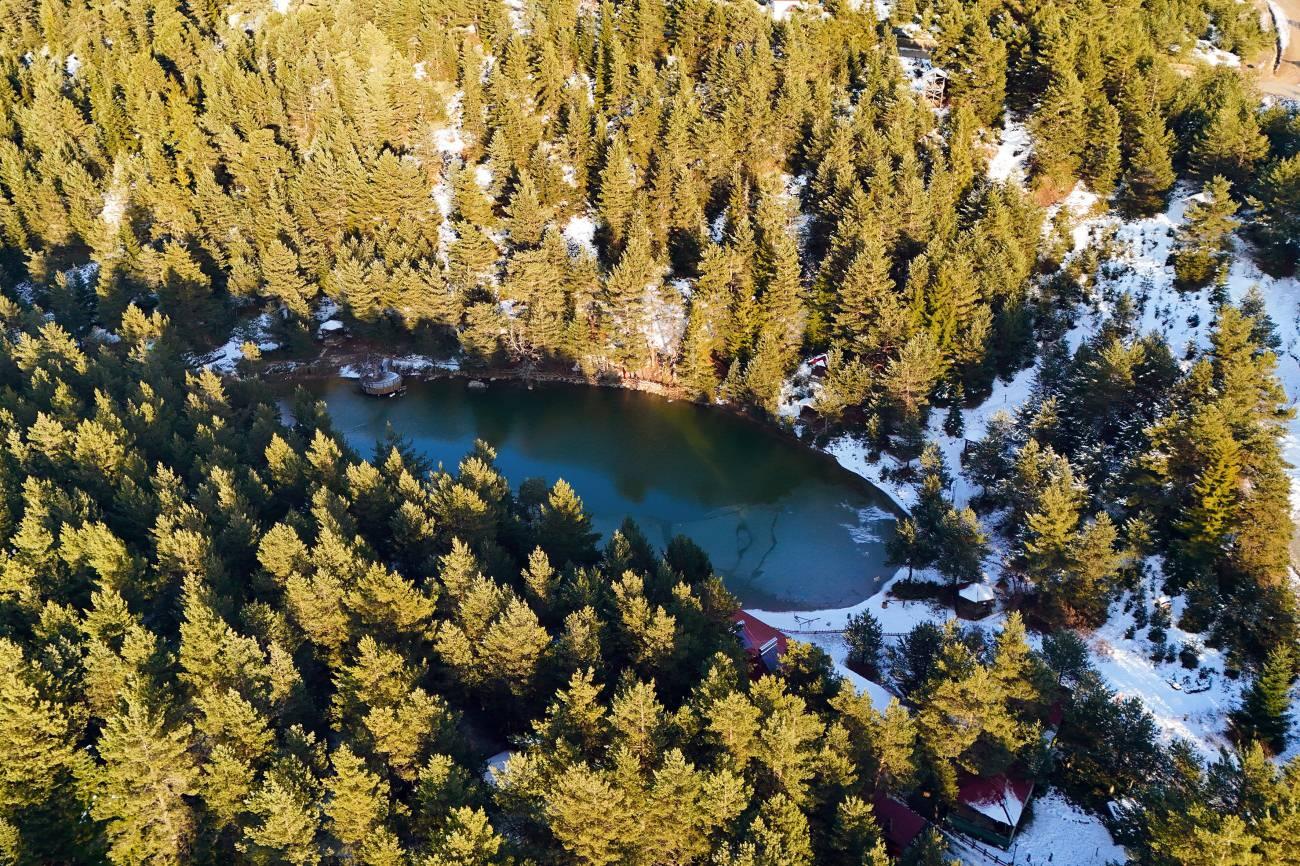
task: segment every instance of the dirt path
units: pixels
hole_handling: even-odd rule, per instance
[[[1275,66],[1270,71],[1265,64],[1261,71],[1259,86],[1263,92],[1281,97],[1300,100],[1300,0],[1260,0],[1260,4],[1275,24],[1286,29],[1279,34],[1279,46],[1282,50],[1274,50],[1272,60]],[[1281,22],[1270,7],[1271,5],[1280,11]]]

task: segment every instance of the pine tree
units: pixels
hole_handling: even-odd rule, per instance
[[[1071,545],[1080,520],[1080,496],[1071,473],[1063,472],[1054,475],[1038,493],[1025,519],[1025,534],[1021,550],[1021,559],[1024,568],[1039,590],[1049,597],[1061,598],[1066,573],[1070,566]]]
[[[1195,201],[1187,207],[1185,223],[1178,229],[1173,256],[1177,283],[1183,288],[1201,288],[1216,280],[1224,271],[1230,246],[1230,236],[1239,224],[1233,217],[1237,210],[1237,204],[1232,200],[1228,180],[1216,175],[1204,187],[1201,200]]]
[[[623,793],[583,763],[568,766],[557,779],[545,803],[545,813],[548,824],[561,846],[585,866],[604,866],[624,861],[624,849],[633,841],[630,837],[633,827],[632,804],[627,803]]]
[[[1081,167],[1085,147],[1090,140],[1088,134],[1088,100],[1083,85],[1073,71],[1066,69],[1055,75],[1043,97],[1041,105],[1034,117],[1033,128],[1035,142],[1034,161],[1040,173],[1058,188],[1068,188]]]
[[[1120,178],[1122,162],[1121,141],[1121,114],[1104,95],[1095,94],[1090,102],[1087,114],[1088,130],[1082,157],[1082,172],[1092,189],[1105,198],[1114,191]]]
[[[355,850],[372,838],[382,827],[387,815],[389,793],[387,784],[378,776],[367,769],[363,760],[344,745],[335,750],[331,760],[335,774],[327,782],[329,794],[325,807],[331,833],[345,845]]]
[[[847,659],[848,663],[865,672],[865,675],[873,679],[878,677],[880,660],[883,650],[883,635],[880,623],[868,610],[851,616],[847,620],[844,635],[849,648]]]
[[[508,224],[511,240],[515,245],[526,247],[539,245],[548,218],[539,199],[536,187],[529,174],[525,172],[521,176],[507,209]]]
[[[539,524],[539,543],[553,562],[562,563],[584,563],[595,560],[595,543],[599,536],[591,530],[591,520],[580,499],[569,484],[561,479],[553,486],[542,509]]]
[[[94,775],[96,795],[90,812],[98,820],[105,821],[113,861],[126,864],[161,863],[186,863],[196,828],[196,819],[187,797],[196,793],[197,770],[189,750],[191,730],[187,725],[169,726],[159,713],[150,708],[143,694],[128,694],[118,712],[107,719],[96,748],[102,763]]]
[[[1200,408],[1192,418],[1189,431],[1198,453],[1197,475],[1190,490],[1191,499],[1178,520],[1178,525],[1187,540],[1192,554],[1203,561],[1213,557],[1225,535],[1229,532],[1237,500],[1242,458],[1239,445],[1229,432],[1222,410],[1213,403]]]
[[[886,392],[901,412],[907,415],[915,415],[928,404],[933,387],[942,374],[944,366],[943,359],[933,339],[926,331],[908,339],[897,356],[886,365],[883,385]]]
[[[1250,204],[1257,211],[1251,223],[1251,232],[1265,244],[1274,263],[1282,270],[1293,269],[1300,258],[1300,153],[1274,162],[1267,167],[1257,181],[1255,198]]]
[[[1283,644],[1273,649],[1259,673],[1245,693],[1241,707],[1232,715],[1236,731],[1243,739],[1263,741],[1275,754],[1281,754],[1287,746],[1292,718],[1290,711],[1290,690],[1295,677],[1294,658],[1290,649]]]
[[[624,139],[621,134],[614,134],[606,151],[604,166],[601,172],[598,200],[602,224],[609,239],[608,254],[611,259],[622,250],[629,219],[633,211],[633,196],[635,185],[632,166]]]
[[[265,293],[281,302],[293,314],[305,318],[310,314],[309,303],[314,294],[300,270],[298,253],[278,239],[274,239],[262,249],[260,259]]]
[[[7,639],[0,639],[0,816],[9,816],[23,808],[40,804],[54,792],[62,774],[71,767],[74,724],[64,709],[56,703],[43,698],[33,667],[24,659],[21,647]]]
[[[1174,139],[1157,107],[1148,103],[1143,105],[1136,126],[1136,133],[1133,146],[1127,156],[1127,167],[1124,173],[1122,197],[1128,206],[1137,213],[1144,215],[1156,213],[1164,208],[1168,194],[1176,179],[1171,156]]]
[[[296,866],[309,866],[320,861],[324,850],[316,839],[321,820],[316,783],[305,766],[295,760],[284,767],[271,771],[261,785],[246,801],[247,811],[255,818],[247,827],[239,848],[257,864],[287,863]]]
[[[1268,142],[1261,132],[1254,108],[1244,95],[1229,95],[1217,109],[1193,146],[1190,159],[1200,176],[1206,178],[1222,177],[1239,188],[1247,184],[1254,178],[1256,167],[1268,153]]]
[[[856,343],[875,351],[893,349],[895,334],[888,334],[890,315],[897,307],[894,284],[890,276],[891,263],[878,236],[870,232],[864,240],[860,250],[849,264],[839,288],[833,319],[836,337],[849,347]]]

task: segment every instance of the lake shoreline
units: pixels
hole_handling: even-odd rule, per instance
[[[496,449],[499,470],[509,478],[568,481],[583,499],[595,531],[608,538],[627,517],[633,518],[656,549],[663,549],[679,534],[696,540],[743,604],[770,610],[834,610],[870,597],[895,571],[883,554],[899,517],[887,494],[825,454],[762,424],[738,424],[736,414],[713,412],[690,401],[636,396],[631,388],[581,388],[564,381],[500,377],[487,389],[467,388],[465,376],[434,369],[413,374],[406,397],[390,400],[366,397],[355,382],[322,365],[307,374],[262,377],[286,401],[297,387],[305,388],[307,399],[323,401],[339,435],[355,453],[363,454],[390,429],[400,434],[433,465],[455,466],[479,439]]]
[[[588,377],[580,373],[513,366],[465,369],[452,362],[436,361],[428,356],[411,355],[406,358],[420,358],[420,362],[396,360],[393,366],[406,378],[420,381],[459,380],[527,386],[530,390],[533,384],[595,387],[605,389],[644,393],[670,401],[681,401],[743,420],[767,433],[793,443],[818,459],[844,471],[862,490],[883,495],[897,519],[910,515],[903,504],[888,490],[848,468],[831,452],[799,436],[790,426],[759,416],[744,408],[727,403],[709,402],[692,397],[684,388],[654,380],[621,375],[617,378]],[[372,359],[375,353],[368,351],[349,351],[324,346],[317,357],[309,361],[270,363],[251,376],[263,380],[288,382],[356,378],[344,374],[350,368],[354,369]]]

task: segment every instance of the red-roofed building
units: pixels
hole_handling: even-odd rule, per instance
[[[888,852],[898,858],[910,847],[926,828],[928,822],[905,804],[882,794],[877,794],[872,801],[873,813],[884,837]]]
[[[948,817],[949,822],[958,830],[1004,848],[1009,847],[1017,831],[1025,810],[1033,794],[1034,785],[1032,781],[1001,774],[984,778],[962,773],[959,778],[958,805]]]
[[[788,646],[788,639],[784,634],[746,611],[742,610],[733,615],[737,636],[750,660],[752,672],[756,675],[773,672],[779,668],[781,658],[785,653]]]

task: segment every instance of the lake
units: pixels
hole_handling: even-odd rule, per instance
[[[336,429],[366,457],[390,424],[422,453],[452,469],[479,438],[496,448],[498,467],[516,488],[524,478],[566,479],[580,495],[597,529],[605,538],[629,515],[652,543],[662,548],[677,533],[688,535],[709,554],[715,570],[745,606],[773,610],[810,610],[850,606],[870,596],[893,571],[886,563],[884,545],[894,530],[894,508],[884,495],[831,460],[764,426],[708,407],[628,390],[542,383],[530,390],[519,383],[494,382],[485,390],[469,389],[465,380],[412,381],[404,398],[376,399],[361,394],[355,381],[337,379],[307,382],[305,387],[328,404]]]

